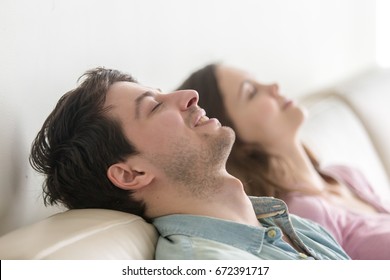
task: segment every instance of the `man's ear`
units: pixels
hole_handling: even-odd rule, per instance
[[[134,190],[139,189],[150,184],[154,178],[154,175],[148,172],[143,171],[136,168],[132,168],[128,163],[124,162],[120,162],[112,165],[107,169],[107,175],[110,181],[116,186],[122,189],[127,190]]]

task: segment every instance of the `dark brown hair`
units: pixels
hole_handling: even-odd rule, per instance
[[[138,153],[135,148],[124,135],[120,123],[106,114],[107,108],[104,107],[107,92],[110,86],[116,82],[120,81],[137,82],[132,76],[113,69],[96,68],[86,72],[82,77],[83,81],[79,86],[63,95],[58,102],[55,108],[47,118],[32,144],[30,158],[30,164],[36,171],[44,175],[43,191],[45,205],[62,204],[70,209],[93,208],[104,208],[127,212],[143,216],[145,209],[143,202],[132,200],[132,192],[121,189],[113,185],[106,175],[107,170],[110,165],[123,161],[129,156]]]
[[[281,185],[274,179],[285,175],[280,172],[286,171],[289,167],[288,163],[284,162],[278,157],[267,152],[258,144],[245,143],[237,134],[236,139],[227,162],[227,168],[228,172],[240,179],[243,183],[247,194],[257,196],[273,196],[278,197],[284,191],[285,187]],[[219,64],[209,64],[191,74],[177,89],[193,89],[199,92],[199,106],[204,109],[209,117],[213,117],[218,118],[222,125],[229,126],[235,130],[233,123],[228,115],[224,105],[223,96],[219,87],[216,75],[216,68]],[[319,163],[307,147],[303,146],[316,170],[322,175],[319,169]]]

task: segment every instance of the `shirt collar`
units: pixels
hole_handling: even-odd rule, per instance
[[[278,199],[271,197],[261,197],[249,196],[249,200],[250,199],[257,217],[259,219],[263,218],[274,217],[287,213],[287,206],[285,202],[279,199]]]
[[[256,227],[211,217],[175,214],[161,217],[154,219],[153,223],[158,230],[161,236],[166,238],[170,235],[178,234],[207,239],[227,244],[243,250],[258,254],[261,250],[264,239],[265,228]],[[284,202],[278,199],[267,197],[249,197],[252,203],[258,219],[277,216],[286,212],[287,208]]]

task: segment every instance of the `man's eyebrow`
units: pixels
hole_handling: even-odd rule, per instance
[[[135,99],[135,119],[139,119],[140,115],[140,110],[142,101],[147,97],[152,97],[156,94],[151,91],[146,91]]]

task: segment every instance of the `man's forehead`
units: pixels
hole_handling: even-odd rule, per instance
[[[112,84],[107,92],[110,93],[126,92],[129,94],[140,94],[146,90],[147,88],[137,83],[125,81],[120,81]]]
[[[131,82],[123,81],[119,81],[121,82],[116,82],[111,85],[108,90],[106,95],[105,106],[111,107],[111,110],[117,108],[122,107],[122,105],[134,103],[134,101],[137,97],[143,93],[145,89],[142,88],[139,84]]]
[[[118,81],[120,82],[116,82],[109,87],[108,93],[116,93],[120,92],[124,94],[125,93],[132,95],[132,98],[136,98],[140,95],[146,92],[161,92],[161,90],[159,89],[146,86],[134,82],[122,81]]]
[[[133,101],[144,92],[148,89],[134,82],[120,81],[121,82],[116,82],[111,85],[108,90],[106,96],[106,105],[112,105],[117,104],[117,105],[125,101],[126,101],[126,103],[129,101]]]

